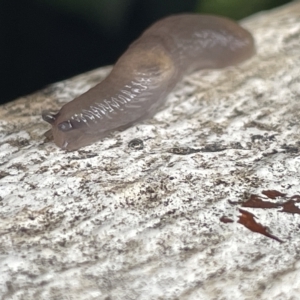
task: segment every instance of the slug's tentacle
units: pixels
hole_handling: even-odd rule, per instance
[[[53,125],[57,117],[57,113],[54,113],[50,111],[47,110],[42,112],[42,116],[43,120],[47,122],[52,125],[52,123]]]
[[[253,55],[255,51],[254,42],[250,33],[231,20],[221,17],[206,15],[195,15],[191,14],[167,17],[155,23],[144,32],[128,49],[118,60],[109,76],[103,81],[87,92],[63,106],[57,115],[48,111],[43,113],[43,119],[52,125],[52,131],[55,144],[66,150],[74,150],[97,141],[115,130],[122,129],[146,118],[153,116],[166,97],[185,74],[198,69],[209,68],[220,68],[239,63]]]

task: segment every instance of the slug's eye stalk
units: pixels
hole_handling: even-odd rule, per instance
[[[62,122],[58,124],[58,128],[60,131],[67,132],[74,129],[74,128],[70,120],[68,120],[63,122]]]
[[[42,112],[42,116],[43,120],[47,122],[52,125],[52,123],[53,125],[58,116],[58,113],[55,113],[51,111],[47,110]]]

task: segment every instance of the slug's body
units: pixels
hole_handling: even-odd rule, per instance
[[[184,75],[198,69],[211,68],[220,68],[236,64],[252,56],[255,52],[253,39],[250,33],[233,21],[221,17],[205,15],[194,15],[180,15],[168,17],[157,22],[147,29],[128,49],[119,59],[108,77],[96,86],[72,101],[64,105],[56,115],[48,112],[43,112],[43,118],[52,125],[52,131],[55,144],[65,150],[74,150],[97,141],[106,136],[112,131],[125,128],[139,121],[154,115],[158,108],[164,101],[167,96]]]

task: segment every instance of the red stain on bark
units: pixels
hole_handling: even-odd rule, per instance
[[[278,197],[284,197],[287,195],[276,190],[265,190],[261,192],[263,193],[262,194],[266,195],[269,198],[274,199]]]
[[[281,205],[280,204],[274,203],[268,201],[264,201],[260,196],[253,194],[251,194],[249,199],[241,205],[244,207],[262,208],[276,208]]]
[[[254,232],[256,232],[262,234],[279,242],[281,243],[284,242],[277,237],[268,232],[268,229],[264,226],[261,224],[256,222],[254,218],[256,218],[257,217],[253,214],[247,211],[240,209],[239,210],[241,214],[239,217],[238,223],[242,224],[243,225],[250,230]]]
[[[300,209],[294,204],[300,201],[297,201],[289,200],[285,202],[281,205],[282,207],[282,208],[281,212],[294,213],[300,214]]]
[[[300,208],[296,207],[296,203],[300,203],[300,195],[294,195],[291,197],[286,197],[286,194],[284,194],[275,190],[269,190],[261,192],[265,195],[269,198],[274,199],[277,197],[282,197],[287,201],[280,203],[274,203],[269,201],[265,201],[263,198],[258,195],[254,194],[251,194],[249,199],[241,205],[244,207],[261,208],[275,208],[282,207],[281,213],[282,212],[291,213],[295,213],[300,214]]]
[[[263,190],[261,193],[265,196],[260,196],[255,194],[251,194],[248,200],[242,203],[234,201],[229,200],[228,202],[233,205],[240,205],[240,204],[244,207],[258,208],[265,209],[277,208],[281,208],[280,212],[293,213],[300,214],[300,208],[295,204],[299,203],[300,206],[300,195],[294,195],[290,197],[286,196],[286,194],[275,190]],[[239,208],[240,214],[238,222],[250,230],[264,235],[277,241],[281,243],[284,242],[277,237],[271,234],[266,227],[259,223],[255,221],[256,216],[249,212]],[[220,218],[220,222],[227,223],[232,223],[233,220],[225,216]],[[284,201],[273,202],[267,200],[268,198],[273,200],[279,197],[283,198]]]

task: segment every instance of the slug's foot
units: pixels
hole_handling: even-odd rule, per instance
[[[52,141],[53,139],[53,134],[51,129],[47,131],[43,134],[45,137],[45,142]]]

